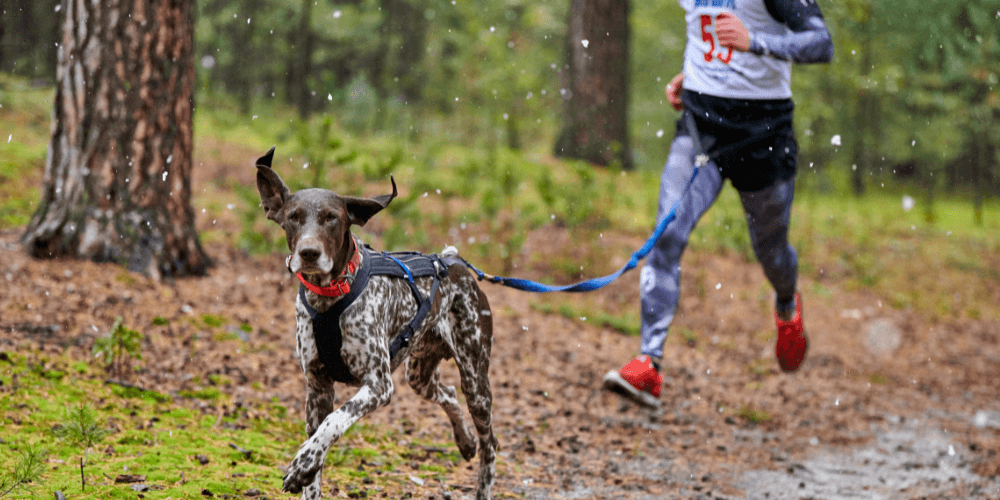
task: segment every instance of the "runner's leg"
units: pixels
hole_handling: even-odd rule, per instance
[[[740,196],[745,212],[752,244],[757,257],[763,267],[766,276],[776,291],[778,304],[788,306],[792,304],[796,288],[798,260],[796,252],[787,239],[795,182],[794,177],[785,181],[779,181],[770,187],[755,192],[740,192]]]
[[[641,353],[659,361],[662,356],[663,344],[677,308],[680,278],[680,260],[691,232],[702,215],[714,202],[721,191],[722,179],[716,165],[711,162],[700,170],[691,187],[687,189],[694,167],[694,147],[690,137],[680,135],[673,142],[667,162],[662,173],[657,221],[668,215],[670,210],[679,199],[675,220],[669,224],[647,257],[646,263],[641,272]]]

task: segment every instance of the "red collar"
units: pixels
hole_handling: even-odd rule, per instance
[[[354,249],[354,254],[348,263],[344,272],[339,279],[332,281],[330,285],[326,287],[318,286],[307,281],[303,276],[301,272],[296,274],[302,284],[309,290],[319,295],[327,297],[338,297],[347,294],[350,290],[350,285],[353,280],[354,274],[361,262],[360,252],[358,251],[356,243],[352,237],[352,245]]]

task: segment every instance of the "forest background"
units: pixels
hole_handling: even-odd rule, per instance
[[[407,143],[452,142],[551,152],[568,93],[565,84],[568,0],[519,1],[371,0],[336,2],[305,0],[196,1],[196,111],[229,106],[244,118],[272,116],[266,110],[278,104],[297,108],[300,119],[287,124],[290,134],[303,118],[332,116],[345,134],[389,136],[404,149]],[[982,203],[1000,190],[1000,140],[998,82],[1000,66],[1000,13],[992,2],[853,0],[820,3],[837,47],[833,64],[796,67],[793,80],[802,166],[822,173],[802,188],[829,191],[837,189],[837,179],[847,179],[854,194],[904,185],[930,202],[921,203],[928,221],[933,220],[935,193],[957,194],[972,203],[975,222],[982,224]],[[683,12],[675,2],[631,2],[630,13],[629,145],[637,170],[658,171],[663,164],[677,114],[663,99],[663,86],[680,68],[684,43]],[[53,2],[6,2],[0,34],[0,69],[45,85],[54,79],[61,16]],[[8,90],[2,94],[6,102],[17,97]]]

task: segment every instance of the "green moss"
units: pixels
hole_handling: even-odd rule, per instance
[[[763,423],[771,420],[772,416],[764,410],[754,408],[748,405],[744,405],[737,411],[737,416],[749,422],[756,423]]]

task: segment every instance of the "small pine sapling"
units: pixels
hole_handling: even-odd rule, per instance
[[[0,498],[4,497],[9,494],[12,494],[25,487],[26,484],[31,483],[37,480],[45,470],[45,462],[47,458],[47,451],[35,445],[29,444],[20,452],[11,470],[0,475]]]
[[[93,346],[93,352],[95,356],[103,361],[105,370],[111,375],[122,380],[131,367],[133,360],[141,360],[141,346],[143,339],[143,335],[137,331],[125,326],[121,317],[118,317],[112,327],[108,336],[96,339]]]
[[[57,436],[83,448],[83,454],[80,458],[81,488],[85,491],[85,483],[84,468],[87,454],[90,448],[101,441],[110,433],[109,429],[100,426],[93,407],[86,403],[82,403],[75,408],[67,410],[67,416],[60,427],[54,431]]]

